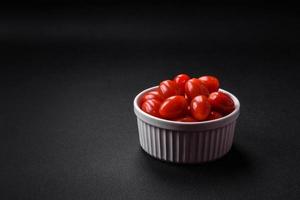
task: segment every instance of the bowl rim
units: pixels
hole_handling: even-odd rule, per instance
[[[183,126],[186,128],[193,127],[198,126],[196,127],[202,126],[206,127],[217,126],[222,124],[226,124],[235,120],[236,120],[239,115],[240,107],[240,103],[236,96],[229,92],[221,88],[218,90],[230,96],[234,102],[235,107],[234,111],[227,115],[221,118],[207,121],[193,122],[185,122],[173,121],[156,117],[144,112],[139,106],[139,102],[141,98],[145,93],[149,92],[158,88],[158,86],[153,86],[142,91],[135,97],[133,102],[134,106],[134,111],[137,116],[138,117],[151,124],[156,126],[171,127],[178,127],[176,128]]]

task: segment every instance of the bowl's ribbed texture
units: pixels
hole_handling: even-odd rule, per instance
[[[232,145],[233,141],[235,125],[235,121],[232,122],[222,127],[205,131],[194,131],[188,132],[169,130],[153,126],[137,118],[139,134],[139,138],[141,146],[146,152],[155,157],[167,161],[181,163],[199,163],[214,160],[226,154],[230,149]]]
[[[239,114],[240,105],[238,99],[230,93],[221,89],[219,90],[229,95],[233,100],[235,104],[235,110],[227,116],[216,120],[190,123],[178,122],[161,119],[150,115],[142,111],[139,106],[139,102],[142,96],[146,93],[157,88],[156,86],[143,91],[138,95],[136,97],[134,101],[134,111],[137,117],[139,137],[140,144],[144,151],[156,158],[167,161],[178,163],[201,163],[217,159],[226,154],[230,149],[233,142],[235,125]]]

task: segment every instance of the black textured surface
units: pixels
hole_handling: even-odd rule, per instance
[[[298,10],[286,8],[272,8],[259,9],[251,7],[211,6],[156,6],[148,7],[116,6],[105,7],[86,6],[78,7],[53,7],[34,9],[2,9],[0,16],[1,67],[0,146],[0,199],[181,199],[300,199],[299,152],[300,148],[299,99],[300,32]],[[241,101],[241,113],[236,129],[235,144],[229,154],[221,160],[203,165],[180,166],[157,161],[146,155],[139,147],[137,128],[131,101],[138,92],[182,72],[194,75],[213,74],[219,77],[223,88],[235,94]]]

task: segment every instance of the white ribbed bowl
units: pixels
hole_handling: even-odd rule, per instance
[[[220,90],[230,96],[234,102],[235,106],[235,110],[227,116],[215,120],[200,122],[180,122],[167,120],[155,117],[148,114],[141,110],[139,104],[141,97],[148,92],[157,89],[157,86],[150,88],[143,91],[136,96],[134,100],[134,111],[137,117],[137,120],[140,144],[143,150],[155,158],[171,162],[180,163],[201,163],[211,161],[219,158],[225,155],[231,148],[233,141],[236,121],[239,115],[240,105],[239,101],[233,94],[221,89]]]

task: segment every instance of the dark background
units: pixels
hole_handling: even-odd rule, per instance
[[[73,5],[57,5],[51,4],[35,6],[14,5],[0,8],[0,87],[1,91],[0,118],[0,199],[190,199],[300,199],[299,149],[300,135],[299,110],[300,20],[296,6],[268,5],[221,5],[205,4],[201,5],[165,4],[79,4]],[[164,79],[170,79],[178,73],[187,73],[195,77],[206,74],[218,75],[223,88],[235,94],[241,101],[241,114],[237,125],[234,146],[227,156],[217,161],[200,165],[177,165],[161,162],[146,155],[139,146],[137,127],[132,102],[136,94],[144,89],[157,84]]]

